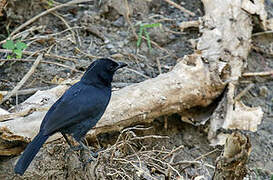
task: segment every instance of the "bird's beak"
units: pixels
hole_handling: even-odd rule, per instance
[[[127,64],[123,62],[118,62],[118,65],[116,69],[119,69],[127,66]]]

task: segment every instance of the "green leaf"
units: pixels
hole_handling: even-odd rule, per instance
[[[18,49],[16,49],[13,51],[16,55],[16,58],[19,59],[21,59],[22,55],[22,50]]]
[[[53,1],[52,0],[48,0],[47,2],[50,7],[54,6],[53,5]]]
[[[160,23],[154,23],[152,24],[147,24],[143,25],[142,24],[143,28],[148,28],[157,27],[161,25]]]
[[[27,45],[24,43],[20,41],[17,41],[15,45],[15,47],[19,50],[23,50],[27,48]]]
[[[151,43],[150,39],[149,34],[146,30],[147,29],[144,29],[144,33],[146,37],[149,50],[151,51],[152,49]]]
[[[14,42],[11,40],[7,40],[3,45],[2,47],[5,49],[12,50],[15,48]]]
[[[144,27],[140,26],[140,30],[138,34],[137,47],[137,48],[140,47],[141,42],[142,38],[143,28]]]
[[[13,56],[9,55],[8,54],[7,59],[12,59],[12,57]]]

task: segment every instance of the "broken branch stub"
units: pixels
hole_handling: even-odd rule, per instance
[[[246,165],[248,161],[250,155],[251,149],[251,144],[249,138],[238,132],[233,133],[227,137],[225,144],[224,150],[222,154],[216,161],[216,166],[215,172],[213,178],[213,180],[243,180],[246,175],[248,171]]]
[[[255,13],[261,17],[261,21],[264,21],[266,14],[264,7],[264,2],[260,0],[254,1],[241,0],[237,1],[221,0],[207,1],[209,0],[202,0],[206,15],[202,19],[202,25],[200,26],[200,30],[203,34],[200,38],[197,47],[198,50],[202,52],[202,57],[208,61],[210,71],[216,71],[220,74],[228,68],[227,75],[223,76],[223,80],[229,82],[227,96],[224,103],[220,103],[219,106],[225,106],[223,111],[218,111],[214,113],[211,120],[210,126],[209,138],[214,145],[219,144],[220,141],[215,136],[218,129],[222,128],[229,129],[233,129],[256,130],[262,119],[263,113],[260,107],[247,107],[241,102],[236,102],[234,99],[236,85],[238,84],[238,80],[247,64],[246,62],[251,45],[251,39],[253,26],[252,21],[252,13]]]

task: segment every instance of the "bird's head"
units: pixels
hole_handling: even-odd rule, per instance
[[[111,83],[113,79],[113,76],[116,71],[117,70],[126,66],[127,66],[127,64],[122,62],[116,62],[113,60],[109,58],[103,58],[101,59],[95,60],[87,69],[82,78],[81,81],[88,84],[96,85],[100,85],[111,86]]]

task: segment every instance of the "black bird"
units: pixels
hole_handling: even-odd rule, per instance
[[[70,87],[63,95],[63,96],[54,103],[45,116],[41,124],[39,133],[37,135],[27,147],[15,166],[14,172],[17,174],[23,175],[25,171],[39,150],[48,138],[56,132],[60,132],[64,137],[70,146],[72,147],[67,137],[67,134],[71,135],[80,145],[81,148],[87,148],[81,141],[89,130],[96,125],[98,121],[103,115],[111,97],[111,84],[115,71],[127,65],[121,62],[118,63],[108,58],[103,58],[95,61],[90,65],[79,82]]]

